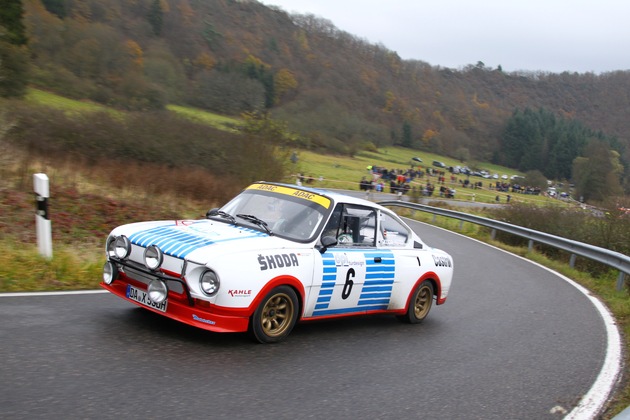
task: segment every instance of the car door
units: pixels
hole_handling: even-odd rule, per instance
[[[414,242],[411,230],[393,213],[382,211],[379,216],[379,228],[377,238],[377,246],[382,253],[389,252],[395,265],[395,275],[389,309],[393,310],[405,308],[409,296],[415,286],[422,276],[431,267],[429,254],[422,244]]]
[[[307,304],[306,316],[321,317],[363,313],[388,309],[395,272],[394,257],[389,250],[377,248],[377,211],[369,207],[344,204],[335,209],[329,223],[324,230],[324,235],[335,236],[339,243],[320,255],[321,260],[316,265],[321,272],[321,283],[315,286]]]

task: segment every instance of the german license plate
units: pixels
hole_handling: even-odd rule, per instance
[[[159,304],[151,301],[147,292],[130,285],[127,285],[126,296],[128,298],[144,305],[162,312],[166,312],[167,308],[167,300],[165,300]]]

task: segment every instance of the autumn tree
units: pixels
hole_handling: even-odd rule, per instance
[[[42,0],[42,3],[46,9],[51,13],[62,19],[67,16],[66,4],[65,6],[66,0]]]
[[[23,9],[21,0],[4,0],[1,8],[0,6],[0,96],[7,97],[20,97],[25,94],[28,81],[28,74],[29,64],[26,46],[27,40],[23,18]]]
[[[147,18],[151,26],[153,32],[156,36],[160,36],[162,31],[163,21],[163,11],[162,7],[161,0],[153,0]]]
[[[268,112],[254,111],[241,114],[245,122],[241,130],[246,133],[261,137],[263,138],[271,144],[278,145],[285,145],[290,143],[291,134],[288,129],[287,122],[272,119]]]
[[[534,187],[538,188],[542,190],[546,190],[547,186],[548,186],[547,179],[543,174],[543,173],[538,170],[532,170],[526,172],[525,176],[525,180],[524,182],[527,186]]]
[[[198,76],[193,87],[189,100],[192,105],[230,115],[235,115],[247,111],[254,111],[264,108],[265,100],[265,90],[261,83],[256,80],[248,78],[240,73],[215,70],[201,72]]]
[[[185,97],[188,83],[183,63],[174,56],[169,49],[159,46],[155,46],[144,53],[144,75],[149,82],[162,88],[168,102],[181,103]]]
[[[589,201],[602,202],[608,197],[621,194],[622,190],[620,182],[620,174],[623,169],[619,161],[619,154],[611,150],[605,141],[595,138],[591,138],[585,150],[585,156],[577,157],[573,162],[573,178],[578,196],[583,197],[584,201]]]
[[[412,129],[411,124],[408,122],[406,120],[403,124],[402,129],[402,134],[401,145],[404,147],[410,148],[413,146],[413,142]]]
[[[276,100],[276,94],[273,74],[271,71],[270,66],[258,58],[250,54],[245,61],[243,65],[243,70],[247,76],[251,79],[259,81],[264,88],[265,92],[265,99],[264,104],[265,108],[271,108],[274,104]]]
[[[298,83],[296,79],[294,74],[289,70],[285,68],[281,68],[274,76],[274,81],[276,96],[276,103],[283,97],[291,92],[295,91],[298,87]]]
[[[21,97],[25,94],[28,81],[29,62],[28,55],[26,50],[17,46],[0,40],[0,97]]]
[[[26,44],[27,40],[24,23],[23,22],[23,8],[21,0],[3,0],[3,4],[0,8],[0,24],[4,29],[3,40],[11,44],[20,46]]]

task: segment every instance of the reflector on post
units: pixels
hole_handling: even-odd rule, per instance
[[[52,258],[52,245],[51,222],[49,216],[48,204],[49,192],[49,180],[46,174],[34,174],[33,179],[34,185],[34,189],[36,196],[36,214],[35,218],[36,224],[36,230],[39,254],[47,258]]]

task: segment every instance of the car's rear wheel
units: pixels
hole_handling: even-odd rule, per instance
[[[433,285],[430,280],[425,280],[419,285],[418,285],[413,294],[406,314],[398,317],[401,321],[414,324],[422,322],[428,315],[432,306],[434,291]]]
[[[274,343],[283,340],[292,330],[297,320],[298,314],[298,301],[297,296],[294,290],[287,286],[281,286],[274,289],[263,299],[251,318],[249,331],[251,336],[260,343]]]

